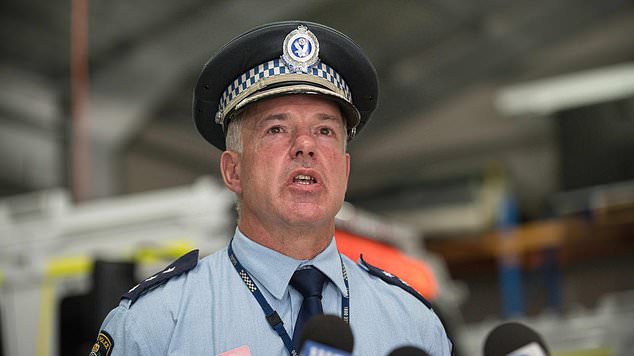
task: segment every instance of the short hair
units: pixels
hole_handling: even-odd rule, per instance
[[[241,110],[232,117],[228,124],[226,132],[226,149],[234,152],[242,153],[243,146],[243,142],[242,138],[243,134],[243,128],[245,120],[244,119],[246,115],[244,116],[245,110]]]

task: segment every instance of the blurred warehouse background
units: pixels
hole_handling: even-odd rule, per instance
[[[191,246],[212,252],[232,230],[231,199],[217,183],[219,153],[197,134],[191,116],[192,90],[201,67],[224,43],[245,30],[273,20],[302,19],[323,23],[347,33],[368,53],[380,76],[380,105],[364,132],[351,144],[352,170],[347,198],[352,214],[341,214],[340,227],[395,246],[405,253],[433,265],[441,292],[437,295],[464,355],[479,355],[486,332],[503,319],[519,318],[534,326],[561,355],[579,351],[610,355],[628,355],[634,347],[634,97],[634,1],[543,0],[291,1],[262,0],[256,1],[80,1],[4,0],[0,4],[0,321],[0,355],[57,354],[70,329],[61,330],[61,309],[70,308],[69,296],[89,293],[93,257],[144,261],[146,275]],[[47,339],[46,346],[36,346],[28,336]],[[48,294],[60,296],[58,304],[43,302]],[[345,225],[351,215],[364,220]],[[165,244],[148,245],[154,239]]]

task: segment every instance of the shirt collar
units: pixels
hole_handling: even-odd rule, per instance
[[[342,273],[342,262],[336,246],[334,236],[327,248],[311,260],[297,260],[263,246],[245,236],[237,227],[231,244],[236,257],[251,276],[255,279],[277,299],[282,299],[287,290],[288,284],[294,272],[300,267],[307,265],[313,265],[326,275],[344,295],[347,293]]]

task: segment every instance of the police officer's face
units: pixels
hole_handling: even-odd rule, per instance
[[[327,99],[314,95],[291,95],[266,100],[252,105],[245,113],[242,135],[243,149],[242,154],[232,153],[237,162],[233,181],[225,179],[229,188],[241,197],[241,220],[248,219],[259,224],[274,224],[278,228],[285,226],[328,226],[334,223],[334,217],[343,202],[348,180],[350,157],[345,151],[346,134],[341,113],[337,105]]]

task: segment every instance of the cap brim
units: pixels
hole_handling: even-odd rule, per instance
[[[263,90],[252,95],[243,100],[236,105],[234,110],[237,112],[242,110],[249,105],[259,101],[276,97],[288,95],[298,95],[302,94],[309,95],[320,95],[339,104],[346,122],[346,126],[349,128],[357,127],[360,121],[360,114],[357,109],[342,96],[327,89],[317,87],[307,84],[298,84],[296,85],[282,86],[269,89]]]

